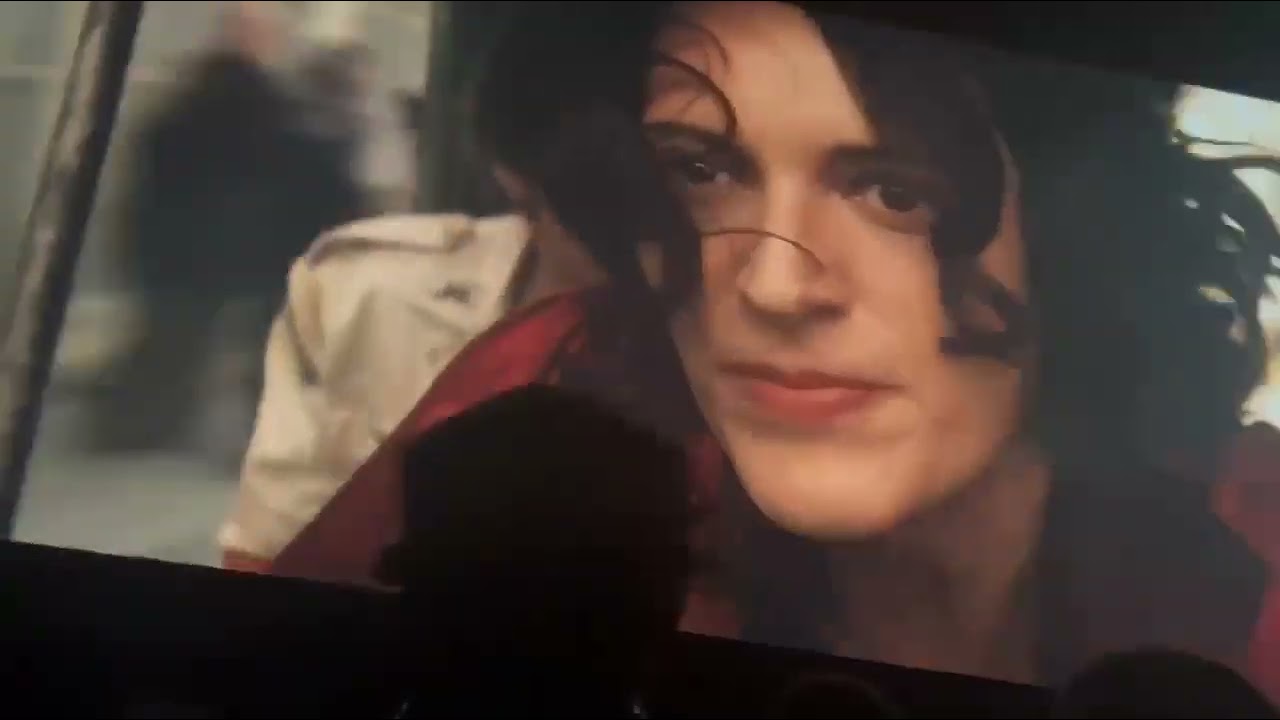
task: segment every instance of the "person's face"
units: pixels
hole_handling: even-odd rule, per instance
[[[945,191],[938,173],[900,161],[883,148],[812,21],[794,7],[778,3],[714,2],[685,5],[684,20],[663,35],[662,50],[709,76],[732,104],[738,124],[736,137],[725,137],[725,117],[710,94],[679,71],[656,69],[644,121],[703,232],[703,293],[672,319],[675,342],[699,407],[731,458],[749,496],[769,518],[795,533],[822,539],[851,539],[883,532],[961,490],[997,460],[1021,420],[1022,372],[1004,363],[952,358],[939,350],[949,328],[939,291],[939,268],[929,244],[934,215],[931,198]],[[1020,297],[1026,298],[1023,248],[1018,217],[1016,179],[1009,181],[998,235],[980,258],[981,267]],[[653,248],[642,248],[641,260],[653,282],[658,282]]]

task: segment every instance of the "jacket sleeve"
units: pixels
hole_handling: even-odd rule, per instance
[[[277,575],[378,588],[385,587],[376,574],[384,552],[400,539],[403,522],[403,460],[405,451],[417,437],[445,419],[501,392],[549,377],[550,366],[561,349],[572,347],[581,325],[583,301],[577,294],[555,297],[501,321],[455,356],[431,387],[371,457],[306,527],[272,560],[270,571]]]
[[[263,393],[259,403],[255,425],[242,468],[239,490],[232,510],[217,536],[228,568],[246,570],[260,569],[304,526],[337,489],[347,475],[327,463],[322,442],[324,418],[331,413],[321,382],[321,362],[326,349],[319,316],[320,288],[305,261],[297,261],[289,273],[287,302],[272,324],[265,351]]]
[[[376,251],[351,252],[311,264],[301,260],[291,269],[287,304],[273,325],[265,357],[264,386],[254,430],[244,463],[238,500],[220,537],[229,569],[261,570],[311,521],[384,440],[390,436],[470,334],[437,313],[420,297],[422,273],[393,273],[390,264],[418,258]]]

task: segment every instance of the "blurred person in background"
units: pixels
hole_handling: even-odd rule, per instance
[[[168,448],[180,444],[200,408],[200,386],[217,347],[211,342],[224,309],[235,303],[246,310],[240,341],[259,348],[282,297],[289,264],[323,230],[371,213],[373,207],[355,169],[357,138],[354,126],[330,133],[316,131],[315,105],[300,102],[299,85],[278,71],[282,29],[263,3],[241,2],[228,7],[215,47],[195,62],[169,102],[144,126],[127,217],[125,263],[140,289],[142,319],[135,339],[109,370],[93,401],[91,430],[99,450],[126,451]],[[261,379],[251,370],[246,394],[256,398]]]
[[[457,168],[456,182],[472,186],[469,193],[457,193],[466,209],[492,207],[496,187],[504,190],[515,210],[482,218],[463,213],[393,214],[361,220],[325,233],[290,270],[286,304],[273,323],[266,350],[264,388],[233,508],[218,535],[226,568],[263,571],[277,552],[301,530],[405,417],[439,372],[467,343],[512,310],[597,283],[603,277],[594,262],[510,172],[500,170],[477,181],[473,167]]]
[[[376,81],[376,58],[371,49],[360,42],[342,40],[313,50],[302,59],[297,86],[309,127],[316,134],[340,142],[347,138],[355,143],[351,151],[352,175],[368,196],[369,207],[376,212],[408,211],[413,206],[416,170],[412,127],[416,125],[395,96]]]

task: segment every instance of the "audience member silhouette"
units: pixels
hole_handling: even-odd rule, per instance
[[[526,386],[449,419],[422,437],[406,455],[404,539],[384,557],[383,578],[401,587],[413,693],[404,716],[628,716],[636,713],[637,694],[662,647],[676,635],[689,571],[689,497],[683,449],[586,397],[545,386]]]
[[[202,705],[162,700],[138,701],[126,705],[120,713],[113,716],[125,720],[141,720],[154,718],[158,720],[213,720],[229,716],[225,713],[216,709]]]
[[[786,686],[770,716],[792,720],[822,720],[830,718],[853,718],[884,719],[905,717],[904,713],[872,685],[857,677],[841,674],[826,673],[802,677]]]
[[[1224,665],[1186,653],[1153,649],[1108,655],[1072,679],[1060,693],[1053,712],[1055,718],[1280,718],[1266,699],[1237,672]]]

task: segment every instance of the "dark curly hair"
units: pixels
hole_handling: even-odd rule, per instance
[[[1172,108],[1178,85],[1006,57],[998,53],[875,27],[845,17],[812,14],[884,141],[921,156],[953,180],[961,194],[940,221],[934,239],[946,301],[960,328],[943,343],[948,352],[1010,359],[1033,341],[1040,359],[1034,424],[1043,445],[1056,454],[1152,456],[1193,443],[1208,453],[1237,428],[1240,405],[1261,377],[1264,349],[1256,311],[1269,255],[1280,242],[1263,206],[1234,175],[1232,163],[1193,157],[1173,133]],[[698,234],[681,203],[667,188],[639,125],[648,71],[657,64],[679,64],[655,54],[652,41],[664,23],[679,22],[678,3],[629,4],[598,10],[576,3],[548,3],[513,20],[475,91],[475,131],[490,156],[538,185],[558,215],[629,293],[643,294],[633,244],[657,239],[668,249],[668,309],[696,287]],[[976,269],[975,259],[993,237],[1005,181],[994,127],[1007,145],[1020,174],[1033,297],[1027,306]],[[1005,321],[996,334],[968,326],[961,308],[975,298]],[[699,78],[724,107],[732,133],[732,106],[707,78]]]
[[[932,238],[951,335],[941,339],[944,352],[1011,363],[1034,357],[1026,429],[1054,462],[1054,507],[1088,507],[1098,487],[1176,458],[1197,473],[1207,471],[1240,423],[1241,405],[1262,376],[1265,350],[1257,309],[1280,237],[1262,205],[1233,174],[1239,163],[1197,158],[1174,131],[1173,111],[1178,85],[1004,56],[998,52],[865,24],[848,17],[810,13],[883,142],[923,160],[952,180],[959,197],[943,208]],[[580,369],[590,383],[611,389],[631,388],[636,408],[659,422],[700,422],[665,329],[666,315],[700,287],[700,235],[688,210],[670,188],[641,124],[649,72],[660,64],[692,74],[720,101],[730,136],[735,125],[732,105],[708,77],[654,50],[659,30],[682,20],[679,3],[601,5],[552,2],[519,19],[495,52],[475,94],[477,132],[491,156],[538,187],[565,227],[581,239],[613,278],[615,303],[591,308],[590,334],[607,347],[612,337],[626,368],[622,377],[591,377],[592,368]],[[760,568],[818,574],[824,569],[777,548],[800,541],[776,535],[752,554],[745,592],[757,606],[746,614],[756,640],[808,643],[830,608]],[[1005,185],[1001,140],[1018,168],[1031,295],[1026,303],[979,269],[977,258],[994,237]],[[1195,508],[1191,516],[1161,510],[1165,524],[1148,528],[1154,536],[1195,537],[1198,544],[1182,561],[1212,566],[1208,549],[1230,555],[1211,522],[1202,496],[1170,487],[1162,501]],[[663,249],[665,286],[654,291],[644,281],[635,254],[640,242],[657,242]],[[1124,521],[1098,517],[1094,537],[1123,538]],[[998,333],[972,322],[974,307],[1002,319]]]

